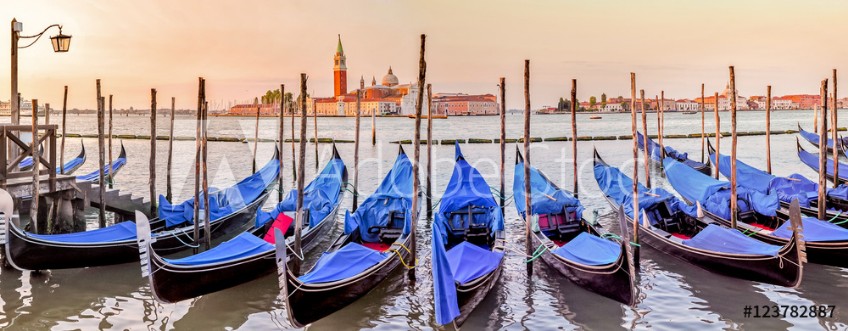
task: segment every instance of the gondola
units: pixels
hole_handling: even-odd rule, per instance
[[[86,162],[87,158],[84,143],[81,142],[81,150],[79,154],[74,158],[65,163],[63,167],[55,169],[57,174],[70,175],[77,170]],[[61,171],[64,167],[64,172]]]
[[[778,177],[753,167],[737,159],[737,185],[766,194],[776,194],[783,208],[779,212],[785,214],[785,210],[793,199],[798,199],[802,213],[806,215],[817,215],[818,197],[818,184],[800,174],[793,174],[787,177]],[[836,224],[848,228],[848,185],[843,184],[835,188],[827,188],[827,202],[827,219]],[[719,153],[719,170],[726,178],[730,178],[730,157]],[[707,144],[711,163],[716,164],[716,152],[708,139]]]
[[[736,230],[718,224],[717,220],[709,215],[700,215],[698,208],[687,205],[669,192],[661,188],[649,189],[639,183],[638,197],[641,219],[638,223],[638,231],[637,236],[640,244],[646,244],[669,255],[686,261],[713,272],[733,277],[791,287],[797,286],[801,282],[804,258],[803,242],[795,231],[787,243],[782,246],[764,243],[753,239]],[[614,167],[608,166],[595,149],[594,154],[594,175],[599,186],[612,208],[621,213],[620,224],[623,232],[633,238],[633,204],[632,195],[633,181]],[[793,223],[800,227],[800,217],[792,217]]]
[[[797,126],[799,135],[811,144],[818,148],[819,144],[820,138],[818,133],[809,132],[803,129],[798,122]],[[840,137],[837,141],[837,153],[841,153],[842,155],[846,155],[845,152],[846,145],[848,145],[848,138]],[[828,154],[832,154],[833,148],[833,144],[834,140],[827,137],[826,150]]]
[[[32,156],[28,156],[26,157],[20,161],[18,165],[19,171],[27,171],[31,170],[34,165],[33,159]],[[39,145],[39,147],[38,151],[39,155],[43,155],[44,150],[43,145]]]
[[[819,171],[819,160],[818,153],[814,154],[807,151],[801,146],[800,142],[796,140],[797,154],[800,160],[806,165],[817,172]],[[839,180],[842,182],[848,182],[848,165],[843,164],[840,162],[836,161],[839,169]],[[833,170],[834,160],[830,158],[826,158],[826,176],[828,180],[833,181],[834,177]]]
[[[738,209],[737,214],[737,229],[758,240],[775,245],[785,245],[793,240],[792,226],[785,216],[778,213],[779,201],[776,195],[762,193],[739,186],[737,190]],[[664,161],[664,171],[669,182],[680,195],[689,203],[700,203],[704,211],[722,225],[730,226],[730,184],[702,174],[667,157]],[[841,267],[848,267],[848,230],[828,222],[806,216],[802,217],[803,227],[801,232],[810,262]]]
[[[163,303],[173,303],[214,292],[253,280],[270,273],[276,269],[274,239],[274,229],[280,229],[285,233],[287,245],[291,245],[293,241],[294,224],[292,216],[296,210],[297,189],[290,191],[284,200],[270,212],[259,211],[256,220],[256,224],[252,228],[225,242],[209,250],[182,258],[170,259],[160,256],[150,239],[149,225],[143,214],[137,211],[136,218],[143,275],[148,278],[154,298]],[[344,194],[344,184],[347,180],[347,170],[334,145],[333,157],[319,174],[304,189],[304,204],[308,221],[303,223],[302,238],[303,253],[309,251],[332,229],[336,215]]]
[[[309,271],[301,275],[299,271],[300,259],[287,255],[287,248],[280,236],[276,236],[278,274],[281,294],[291,324],[296,327],[303,327],[343,308],[363,296],[380,283],[399,266],[413,266],[415,260],[408,248],[413,236],[410,232],[412,219],[419,214],[411,212],[413,186],[412,164],[401,147],[394,165],[375,192],[365,200],[353,214],[345,212],[344,231],[322,255]]]
[[[502,210],[494,198],[488,185],[480,172],[468,163],[462,154],[459,144],[455,142],[455,166],[432,225],[432,270],[435,302],[436,320],[438,324],[443,325],[453,322],[456,327],[461,326],[473,310],[486,296],[499,278],[503,267],[505,248],[504,223]]]
[[[5,232],[5,256],[7,261],[18,270],[40,270],[91,267],[139,261],[136,225],[129,220],[99,229],[67,234],[35,234],[24,231],[17,223],[4,220],[0,224],[1,233]],[[247,224],[255,219],[256,211],[266,200],[271,188],[275,184],[279,171],[279,154],[275,153],[274,158],[260,170],[228,188],[214,192],[210,192],[211,238],[217,238],[229,234],[243,231]],[[174,253],[189,248],[192,244],[193,222],[193,197],[180,204],[172,205],[161,195],[159,201],[159,217],[150,222],[156,240],[152,247],[162,254]],[[207,229],[201,224],[201,233]]]
[[[127,159],[126,151],[123,144],[121,142],[121,151],[117,158],[113,160],[113,162],[104,166],[104,179],[111,174],[112,178],[116,176],[126,163]],[[92,182],[96,184],[99,183],[99,175],[100,171],[99,169],[89,173],[81,176],[77,176],[76,181],[87,181]]]
[[[630,269],[632,258],[627,246],[627,242],[611,235],[597,223],[589,222],[582,217],[584,208],[580,202],[571,192],[561,189],[538,169],[530,167],[532,216],[532,247],[544,246],[545,251],[540,258],[549,266],[581,287],[627,305],[633,305],[636,299],[634,281],[635,273]],[[516,161],[514,173],[513,194],[515,205],[519,215],[525,222],[529,221],[526,215],[524,184],[524,159],[516,149]]]
[[[712,170],[709,163],[703,163],[689,159],[687,153],[682,153],[667,145],[664,147],[665,155],[685,164],[702,173],[709,175],[711,174]],[[662,160],[663,156],[660,151],[662,150],[661,146],[648,136],[648,153],[650,157],[650,161],[654,164],[662,165]],[[637,144],[639,149],[644,151],[644,138],[641,133],[637,132]]]

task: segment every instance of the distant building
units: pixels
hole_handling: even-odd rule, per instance
[[[819,107],[821,102],[821,98],[820,95],[802,94],[798,94],[794,95],[785,95],[781,98],[788,100],[792,103],[791,109],[815,109]]]
[[[238,104],[231,107],[228,112],[229,115],[240,116],[255,116],[258,108],[260,116],[273,116],[279,114],[279,104]]]
[[[491,94],[479,95],[471,95],[459,93],[441,93],[433,95],[433,100],[434,114],[453,116],[470,115],[495,115],[499,114],[499,105],[497,101],[497,97]]]

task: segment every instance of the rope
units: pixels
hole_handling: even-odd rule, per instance
[[[185,229],[184,231],[177,232],[174,237],[183,245],[187,247],[194,248],[198,248],[200,247],[199,243],[194,245],[190,244],[185,242],[180,238],[179,233],[182,233],[188,235]]]
[[[411,266],[406,263],[403,258],[399,250],[395,248],[390,250],[395,253],[402,265],[408,270],[414,269],[415,267],[415,258],[416,257],[412,256],[412,264]],[[396,243],[396,244],[392,246],[399,246],[405,250],[411,255],[412,255],[412,253],[404,244],[400,243]]]
[[[525,261],[525,263],[530,263],[532,262],[539,257],[547,250],[548,250],[547,246],[543,244],[541,244],[532,255],[530,259]]]
[[[622,237],[616,234],[611,232],[609,232],[602,234],[601,237],[605,239],[610,238],[619,240],[623,238]]]
[[[832,222],[831,223],[839,217],[842,213],[842,211],[839,211],[835,216],[828,221],[828,222]],[[836,223],[836,224],[840,224],[845,222],[845,220],[841,221],[840,223]]]

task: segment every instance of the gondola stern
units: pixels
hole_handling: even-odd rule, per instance
[[[516,159],[515,164],[523,163],[524,161],[523,157],[521,153],[518,145],[516,145]]]

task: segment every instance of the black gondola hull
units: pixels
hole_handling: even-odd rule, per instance
[[[616,301],[628,305],[632,305],[635,300],[635,291],[633,279],[629,273],[628,261],[626,260],[627,254],[625,249],[622,245],[620,257],[615,263],[598,268],[591,268],[563,259],[552,253],[544,253],[541,257],[545,264],[554,269],[574,283],[585,289]],[[534,247],[538,247],[543,244],[540,237],[542,233],[534,233],[532,237]]]
[[[150,277],[151,287],[155,297],[160,301],[168,303],[173,303],[230,288],[259,278],[276,270],[275,251],[271,249],[267,252],[248,259],[244,259],[213,266],[183,267],[168,264],[159,257],[158,251],[154,248],[154,253],[150,259],[151,273]],[[325,236],[331,230],[336,218],[337,206],[335,210],[314,229],[303,235],[302,239],[303,251],[306,252],[315,247],[320,240],[315,240]]]
[[[63,243],[41,240],[28,236],[17,227],[10,224],[7,228],[8,234],[5,253],[6,259],[16,268],[24,270],[39,270],[93,267],[118,264],[139,261],[138,245],[135,239],[112,243],[94,244],[85,244]],[[212,231],[209,236],[214,239],[244,229],[246,224],[254,220],[256,211],[268,197],[267,189],[261,196],[248,206],[230,215],[214,221],[211,225]],[[153,247],[164,254],[172,254],[189,248],[185,243],[191,242],[191,230],[158,237]],[[201,228],[201,234],[206,229]]]

